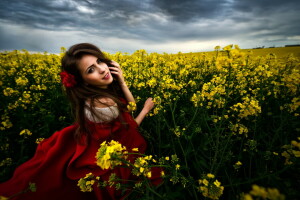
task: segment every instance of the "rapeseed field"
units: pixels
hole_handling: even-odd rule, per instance
[[[126,81],[137,101],[137,105],[131,105],[133,115],[142,107],[142,103],[149,97],[153,97],[156,105],[140,127],[141,132],[149,144],[147,153],[134,163],[133,174],[143,177],[151,177],[149,166],[164,166],[161,176],[165,182],[156,189],[143,181],[134,185],[133,195],[138,194],[141,199],[276,199],[299,199],[300,133],[300,47],[242,50],[236,45],[229,45],[225,47],[216,47],[214,52],[166,54],[148,53],[144,50],[138,50],[132,54],[124,53],[106,54],[109,58],[119,63],[124,71]],[[71,124],[73,120],[69,105],[63,93],[59,77],[61,57],[66,49],[62,48],[61,54],[57,55],[45,53],[30,53],[25,50],[4,52],[0,53],[0,97],[1,101],[0,114],[0,182],[5,181],[11,176],[15,168],[33,156],[37,144],[57,131]],[[78,185],[82,191],[89,192],[97,177],[88,174],[78,181]],[[124,159],[125,149],[115,142],[100,148],[109,148],[118,153],[120,159]],[[121,163],[104,160],[102,156],[97,157],[104,167],[117,167]],[[110,183],[101,183],[122,189],[116,177],[112,177]]]

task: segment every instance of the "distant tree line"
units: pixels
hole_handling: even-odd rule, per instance
[[[290,45],[286,45],[283,47],[295,47],[300,46],[300,44],[294,44]],[[262,47],[256,47],[252,49],[261,49],[265,48],[265,46],[260,46]],[[271,47],[266,47],[268,48],[275,48],[275,46],[269,46]]]

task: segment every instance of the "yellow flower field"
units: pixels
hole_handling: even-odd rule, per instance
[[[295,199],[300,198],[297,188],[299,183],[300,127],[300,47],[275,48],[269,49],[242,50],[236,45],[229,45],[225,47],[216,47],[214,52],[165,54],[149,53],[141,49],[131,54],[124,53],[106,54],[109,58],[119,63],[123,70],[126,81],[137,100],[137,105],[131,105],[133,115],[141,108],[144,100],[152,96],[157,107],[146,118],[141,127],[141,132],[146,139],[149,145],[147,154],[153,157],[145,157],[155,163],[154,157],[163,158],[158,163],[165,166],[166,171],[161,172],[165,182],[158,188],[148,188],[150,192],[143,193],[145,199],[248,199],[257,197],[263,199]],[[0,113],[1,117],[0,128],[0,182],[5,181],[11,176],[15,167],[27,160],[33,155],[38,141],[48,137],[57,130],[69,125],[73,122],[68,102],[64,96],[60,82],[60,59],[64,51],[60,55],[31,53],[24,51],[0,52],[0,94],[1,102]],[[92,175],[88,175],[80,180],[79,184],[84,191],[90,191]],[[147,167],[138,163],[140,171],[135,173],[152,176],[148,173],[143,173]],[[143,189],[136,186],[136,194]],[[262,197],[258,191],[263,191],[266,197]]]

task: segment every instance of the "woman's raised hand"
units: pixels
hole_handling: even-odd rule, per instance
[[[150,98],[152,97],[148,98],[145,102],[143,110],[145,110],[147,113],[151,111],[155,105],[152,98]]]
[[[117,79],[120,85],[126,84],[125,83],[125,82],[122,70],[120,66],[117,62],[113,61],[112,60],[110,64],[113,66],[109,66],[109,67],[111,74],[115,75],[115,76]]]

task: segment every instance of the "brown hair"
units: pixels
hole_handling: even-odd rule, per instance
[[[75,118],[75,122],[79,125],[75,134],[75,138],[80,141],[82,135],[91,134],[92,132],[86,121],[85,114],[84,110],[86,106],[86,102],[89,98],[90,102],[90,109],[93,117],[98,117],[95,111],[95,101],[102,103],[96,100],[100,98],[107,97],[111,99],[116,102],[120,111],[126,110],[126,107],[124,103],[120,101],[120,97],[125,97],[117,81],[115,80],[109,85],[107,89],[103,89],[90,85],[85,85],[83,79],[79,70],[78,63],[84,55],[92,55],[96,57],[109,66],[110,66],[111,60],[109,60],[99,48],[92,44],[86,43],[80,43],[72,46],[68,50],[63,57],[61,61],[62,67],[62,71],[65,71],[70,74],[74,75],[76,83],[75,87],[66,87],[65,90],[67,96],[71,102],[73,114]]]

